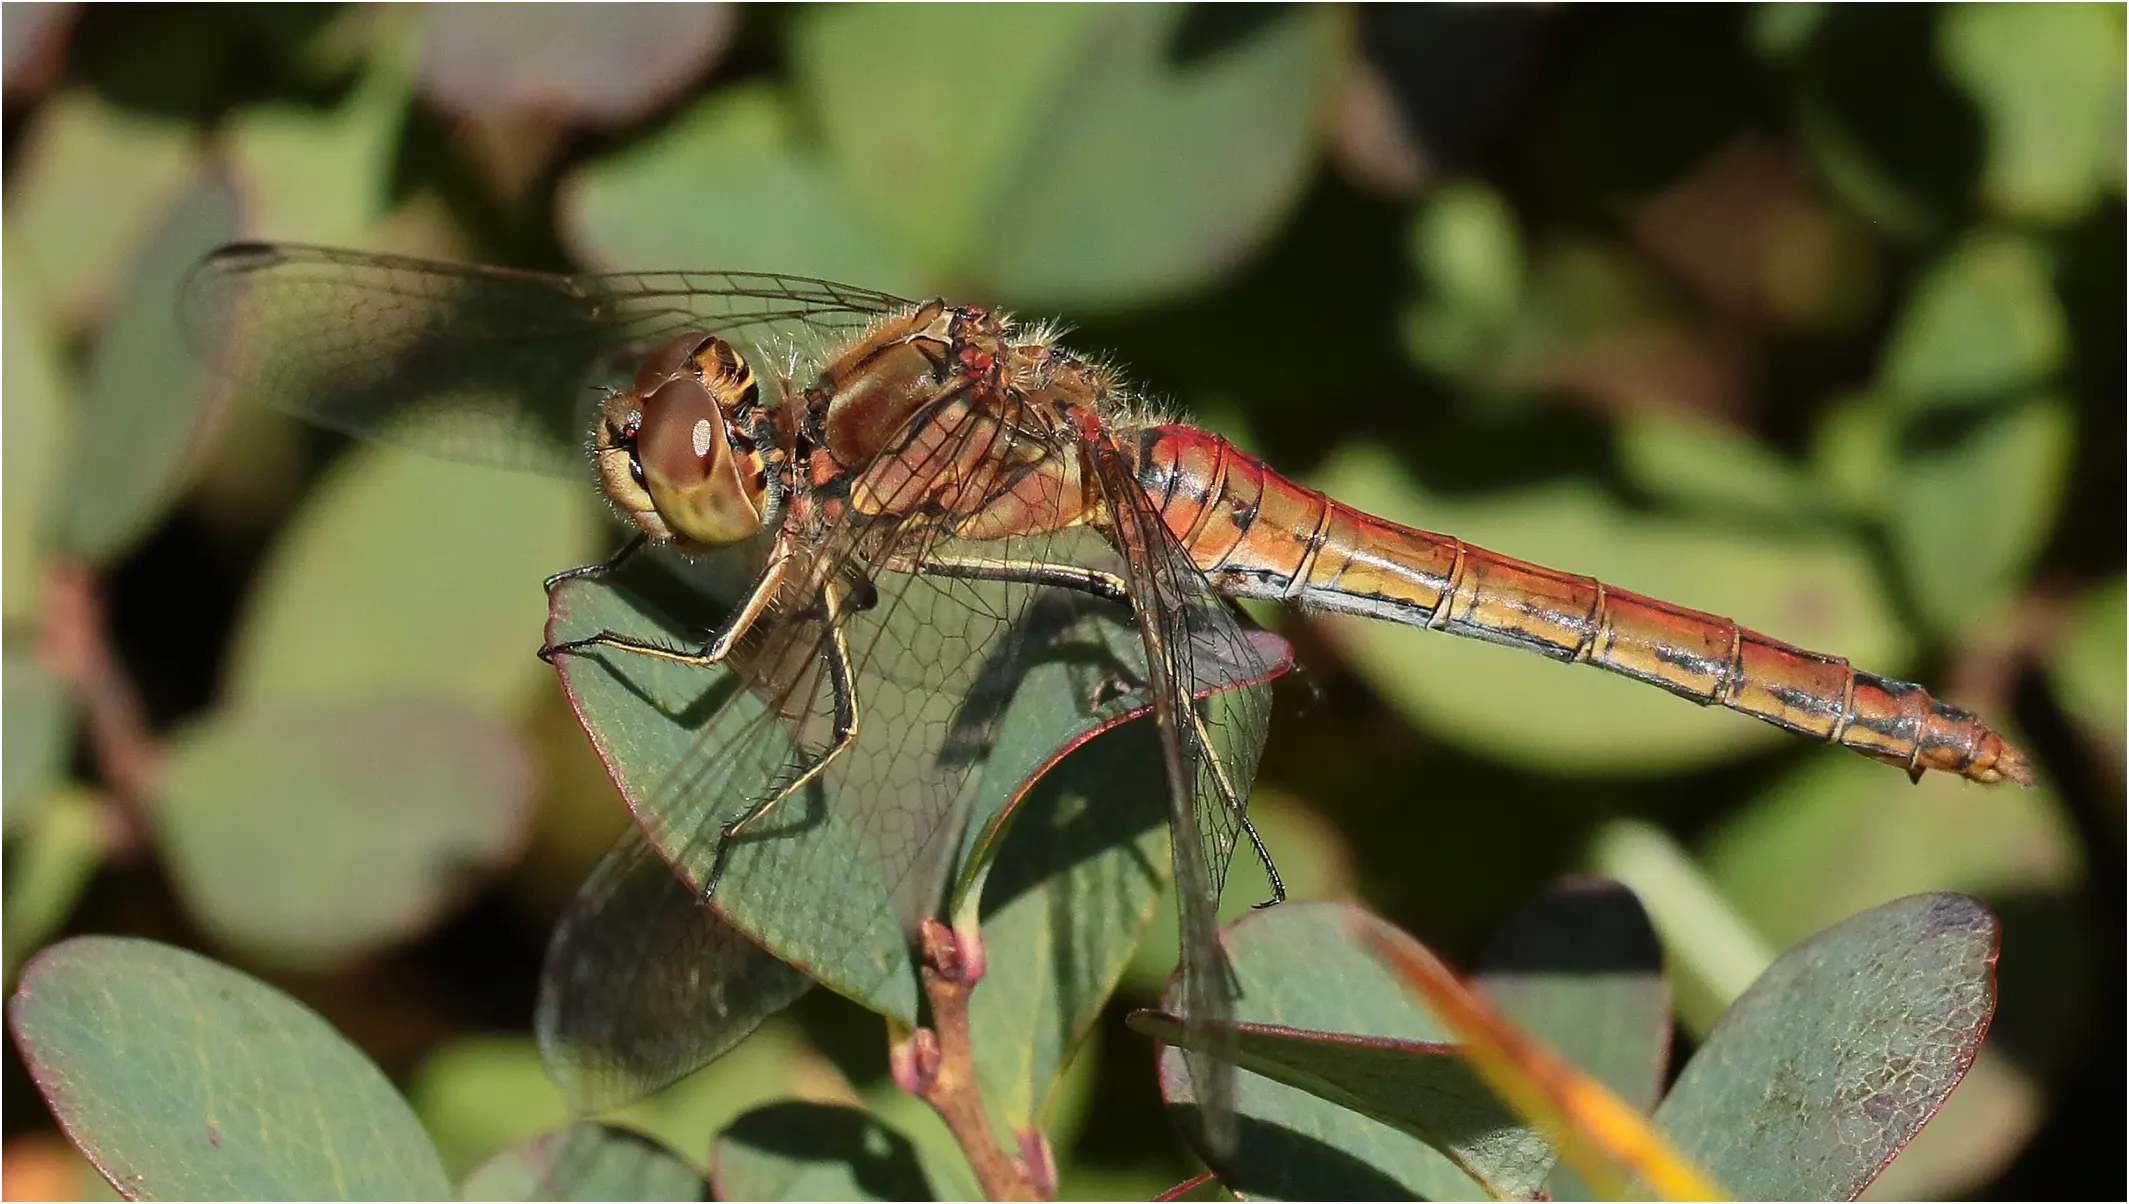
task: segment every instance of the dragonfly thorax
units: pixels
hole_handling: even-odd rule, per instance
[[[655,540],[689,552],[734,545],[754,536],[775,516],[780,482],[768,464],[774,451],[773,416],[760,403],[758,383],[742,355],[724,340],[695,331],[669,340],[644,360],[632,389],[611,394],[604,403],[592,450],[603,492],[624,517]]]

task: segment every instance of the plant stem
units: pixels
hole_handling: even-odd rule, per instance
[[[160,778],[162,749],[146,723],[137,692],[110,647],[102,602],[93,573],[84,565],[68,562],[50,566],[37,651],[39,661],[67,686],[75,702],[105,786],[131,827],[120,847],[136,847],[146,839],[146,808]]]
[[[896,1083],[931,1106],[944,1121],[967,1158],[985,1195],[992,1200],[1042,1200],[1054,1193],[1054,1173],[1036,1174],[1029,1158],[1013,1156],[1000,1147],[981,1102],[967,1006],[986,966],[979,938],[961,935],[934,919],[925,920],[920,936],[922,959],[920,972],[934,1027],[917,1029],[890,1054]],[[1032,1138],[1036,1150],[1040,1150],[1040,1134]]]

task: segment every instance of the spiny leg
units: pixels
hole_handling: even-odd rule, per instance
[[[1128,605],[1132,601],[1124,579],[1102,571],[1075,566],[972,557],[930,557],[912,564],[889,561],[888,566],[896,571],[951,578],[1032,584],[1074,590]],[[1246,807],[1213,749],[1204,723],[1193,700],[1185,705],[1222,801],[1249,840],[1267,875],[1273,896],[1252,906],[1261,909],[1286,901],[1287,893],[1270,851],[1246,814]]]
[[[537,654],[550,664],[556,655],[575,654],[594,647],[606,647],[689,665],[707,667],[720,664],[763,613],[784,581],[792,553],[792,540],[780,535],[770,552],[762,572],[737,611],[715,635],[697,650],[676,649],[605,629],[591,636],[542,647]]]
[[[828,639],[826,649],[828,676],[834,705],[834,732],[829,747],[804,767],[793,779],[768,798],[749,806],[744,813],[722,826],[713,857],[712,867],[702,889],[703,900],[710,900],[725,870],[736,839],[746,825],[761,817],[818,778],[856,739],[859,717],[840,591],[834,586],[825,587],[822,594],[827,614]]]
[[[905,574],[1050,586],[1089,594],[1122,604],[1128,604],[1131,598],[1123,578],[1103,571],[1067,565],[1052,565],[1014,560],[951,556],[934,556],[915,561],[891,559],[886,562],[888,569]]]
[[[617,570],[647,543],[647,535],[639,532],[611,557],[604,561],[569,569],[547,577],[543,583],[543,587],[549,594],[562,582],[583,577],[600,577]]]

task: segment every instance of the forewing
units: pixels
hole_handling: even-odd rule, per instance
[[[273,405],[343,432],[410,446],[442,456],[569,476],[585,476],[584,445],[603,387],[625,387],[640,360],[663,336],[698,328],[731,340],[771,382],[797,358],[806,358],[904,303],[885,294],[808,279],[755,273],[679,272],[562,276],[289,244],[241,243],[218,249],[193,270],[182,293],[181,317],[194,352],[213,365],[236,403]]]
[[[767,1018],[794,1002],[812,982],[730,925],[676,876],[638,830],[631,827],[585,882],[552,934],[542,974],[535,1024],[544,1066],[575,1112],[590,1115],[618,1107],[669,1084],[732,1049]]]
[[[1092,444],[1090,460],[1112,520],[1111,534],[1126,563],[1125,575],[1148,662],[1148,682],[1168,773],[1172,845],[1180,941],[1179,970],[1186,1018],[1198,1024],[1213,1022],[1184,1052],[1200,1105],[1201,1137],[1214,1155],[1231,1149],[1235,1140],[1232,1029],[1234,982],[1217,940],[1217,910],[1269,719],[1271,678],[1277,670],[1260,644],[1247,638],[1231,609],[1190,560],[1143,491],[1121,453],[1102,435]]]

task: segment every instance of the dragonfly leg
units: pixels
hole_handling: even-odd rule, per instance
[[[638,533],[608,560],[567,570],[548,577],[543,581],[543,587],[549,594],[562,582],[582,577],[600,577],[618,569],[647,543],[647,535]]]
[[[1129,594],[1125,582],[1114,574],[1068,565],[1050,565],[1034,562],[968,557],[927,557],[914,562],[889,560],[885,566],[894,571],[917,575],[1032,584],[1075,590],[1120,603],[1129,603]]]
[[[757,581],[742,604],[722,629],[698,649],[676,649],[605,629],[594,635],[542,647],[537,654],[550,664],[556,656],[582,652],[593,647],[605,647],[701,667],[709,667],[721,663],[767,607],[784,580],[792,554],[792,540],[779,536]],[[589,572],[601,566],[591,566],[573,572]]]
[[[842,619],[843,611],[840,590],[831,586],[822,591],[828,614],[827,668],[834,709],[834,732],[829,747],[807,764],[794,778],[769,797],[750,806],[741,815],[722,826],[710,871],[702,889],[702,898],[706,903],[712,896],[727,866],[733,845],[745,826],[760,818],[820,776],[856,740],[859,716],[847,637]]]

